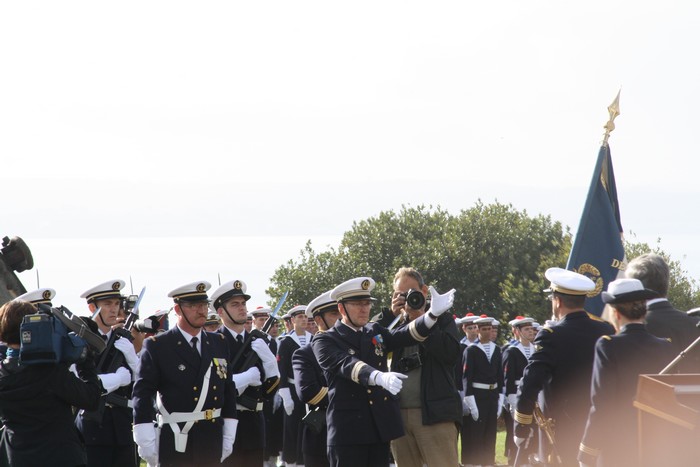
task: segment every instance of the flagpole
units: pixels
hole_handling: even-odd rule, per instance
[[[621,90],[619,90],[616,97],[612,103],[608,106],[609,118],[608,122],[604,125],[605,131],[604,138],[601,146],[608,147],[608,140],[611,132],[615,129],[614,120],[620,113],[619,102],[620,94]]]

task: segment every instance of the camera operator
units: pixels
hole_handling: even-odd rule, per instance
[[[391,442],[391,450],[398,467],[432,465],[457,466],[458,462],[457,443],[462,414],[462,405],[454,376],[454,369],[461,356],[457,329],[450,313],[441,315],[428,337],[423,342],[395,350],[392,360],[391,371],[408,375],[398,396],[406,435]],[[401,328],[426,313],[426,298],[428,288],[419,272],[412,268],[400,268],[393,280],[392,313],[396,316],[402,313],[405,318]]]
[[[97,411],[81,411],[76,419],[76,423],[84,438],[88,457],[88,466],[138,466],[138,460],[132,434],[133,417],[131,403],[132,382],[138,373],[139,359],[133,344],[128,337],[119,337],[96,359],[98,375],[105,389],[105,401],[101,402]],[[80,297],[87,300],[89,309],[103,339],[108,342],[120,323],[119,316],[124,304],[121,290],[126,283],[122,280],[112,280],[98,285],[84,292]]]
[[[79,378],[69,370],[70,363],[66,362],[19,365],[20,341],[20,327],[24,316],[38,313],[33,305],[25,301],[13,300],[0,307],[0,340],[8,344],[8,354],[6,359],[0,363],[0,419],[5,426],[1,442],[7,464],[18,467],[43,465],[60,466],[70,466],[85,465],[87,459],[84,445],[73,421],[72,406],[89,410],[97,407],[102,388],[96,373],[93,359],[91,355],[76,364]]]

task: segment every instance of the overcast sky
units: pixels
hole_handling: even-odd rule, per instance
[[[83,312],[78,294],[102,281],[132,276],[135,292],[147,285],[144,311],[168,307],[167,291],[189,281],[241,279],[248,283],[254,307],[269,299],[263,294],[276,267],[295,257],[308,238],[318,250],[335,245],[351,223],[403,205],[439,205],[457,214],[479,200],[509,203],[532,214],[547,214],[576,230],[608,114],[606,109],[621,87],[621,112],[610,140],[624,230],[640,241],[657,242],[696,278],[700,275],[698,184],[700,81],[697,52],[700,3],[675,1],[655,2],[592,1],[576,4],[548,0],[533,2],[297,1],[235,2],[151,1],[93,2],[3,2],[0,6],[0,178],[3,200],[0,235],[21,235],[32,249],[42,285],[56,288],[58,302]],[[36,287],[36,271],[20,275],[28,290]]]

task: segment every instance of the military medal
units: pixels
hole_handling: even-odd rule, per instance
[[[227,367],[227,362],[224,360],[219,360],[218,358],[214,358],[213,361],[216,368],[217,375],[222,379],[226,379]]]
[[[375,354],[380,357],[384,355],[383,350],[384,349],[383,342],[383,337],[381,334],[377,334],[372,338],[372,342],[375,347]]]

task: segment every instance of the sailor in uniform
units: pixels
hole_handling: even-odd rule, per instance
[[[359,277],[342,283],[332,290],[331,296],[337,303],[342,316],[329,331],[318,334],[311,345],[324,373],[329,389],[329,404],[327,412],[328,450],[330,465],[334,467],[345,466],[389,466],[390,441],[405,435],[396,395],[401,389],[405,375],[390,372],[387,363],[387,353],[397,348],[423,341],[441,314],[451,307],[454,299],[454,289],[441,296],[430,286],[431,311],[397,330],[390,331],[376,323],[369,323],[372,301],[371,292],[375,285],[374,280],[368,277]]]
[[[108,348],[96,357],[97,372],[106,391],[98,409],[94,411],[81,410],[76,419],[76,424],[85,441],[88,460],[87,466],[137,466],[138,460],[132,434],[133,417],[131,405],[132,383],[136,378],[139,368],[139,361],[133,342],[125,337],[115,337],[113,347]],[[88,307],[103,339],[108,342],[113,332],[112,327],[119,323],[119,315],[123,308],[123,298],[121,291],[125,284],[124,280],[114,279],[100,284],[84,292],[80,297],[87,301]]]
[[[223,335],[204,331],[203,326],[207,319],[209,282],[197,281],[174,289],[167,295],[175,300],[174,310],[177,316],[177,324],[166,332],[146,339],[142,353],[140,373],[134,387],[134,439],[138,445],[140,455],[151,466],[197,466],[219,465],[231,454],[236,434],[236,389],[228,370],[229,348]],[[159,430],[153,425],[156,419]]]
[[[328,386],[322,370],[313,352],[312,346],[308,345],[296,350],[292,357],[292,362],[296,391],[300,400],[307,404],[308,409],[302,431],[302,443],[304,462],[305,467],[329,467],[329,462],[327,452],[327,445],[326,412],[328,404]],[[330,290],[310,301],[305,312],[307,317],[314,320],[320,332],[324,332],[333,327],[335,323],[340,317],[336,300],[331,299]]]
[[[288,311],[292,327],[279,343],[277,357],[279,365],[281,382],[279,392],[284,410],[282,459],[287,466],[304,465],[302,445],[302,419],[305,414],[305,405],[299,398],[296,391],[292,364],[292,356],[294,352],[310,343],[312,335],[306,331],[307,319],[305,313],[306,305],[297,305]]]
[[[218,332],[224,337],[229,347],[232,360],[230,364],[231,377],[237,389],[237,407],[239,423],[232,456],[226,461],[226,465],[262,465],[264,458],[265,434],[265,423],[263,411],[263,401],[272,398],[279,383],[279,372],[276,359],[264,338],[253,338],[245,328],[245,324],[249,315],[246,304],[250,297],[246,292],[248,286],[241,280],[234,280],[222,284],[212,295],[212,306],[223,320],[223,325]],[[251,363],[246,369],[246,361]]]
[[[506,396],[507,405],[509,409],[508,413],[512,414],[515,410],[517,399],[517,393],[523,373],[531,355],[536,351],[532,342],[535,336],[533,325],[534,319],[528,317],[518,316],[509,322],[512,330],[514,339],[512,343],[506,347],[503,354],[504,389]],[[512,439],[514,422],[511,415],[507,420],[506,431],[507,436],[506,443],[506,454],[511,465],[514,461],[518,449]],[[520,459],[527,459],[529,454],[535,452],[536,440],[531,440],[527,446],[521,446],[522,451]],[[504,421],[506,421],[506,412],[504,412]]]
[[[544,390],[542,411],[545,418],[552,418],[556,428],[555,446],[564,465],[576,465],[579,446],[590,407],[590,392],[595,343],[601,335],[614,334],[614,327],[599,318],[588,314],[584,309],[586,295],[595,290],[595,283],[584,275],[560,268],[549,268],[544,275],[551,283],[549,290],[553,315],[558,321],[550,326],[543,326],[535,338],[536,351],[530,356],[530,361],[525,369],[518,394],[515,415],[514,440],[518,446],[528,437],[533,426],[533,414],[540,390]],[[552,457],[550,452],[546,457]]]
[[[50,288],[39,288],[39,289],[28,292],[21,295],[12,300],[21,300],[26,301],[32,304],[36,307],[41,304],[48,305],[49,307],[53,306],[52,301],[56,294],[55,290]]]
[[[462,456],[466,459],[465,465],[493,465],[495,460],[495,450],[497,421],[504,405],[502,360],[500,347],[491,341],[493,318],[483,315],[473,322],[479,327],[479,342],[467,347],[463,356],[464,375],[463,384],[465,395],[464,400],[469,409],[473,421],[471,451]]]

